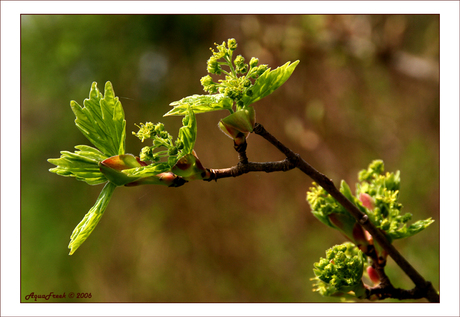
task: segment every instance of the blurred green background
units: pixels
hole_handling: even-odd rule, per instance
[[[297,59],[301,61],[292,76],[281,89],[256,104],[257,121],[337,184],[344,178],[354,188],[358,171],[375,159],[384,159],[387,171],[400,170],[402,179],[400,201],[415,220],[433,217],[436,222],[423,232],[409,239],[394,242],[396,246],[421,274],[439,288],[439,15],[106,15],[22,15],[21,20],[21,300],[33,291],[37,294],[80,292],[91,293],[93,302],[314,302],[337,301],[312,292],[312,266],[331,246],[345,241],[340,234],[322,224],[312,216],[304,197],[312,180],[296,170],[284,173],[255,173],[216,182],[193,182],[178,188],[147,186],[117,189],[102,220],[90,237],[73,256],[69,256],[67,246],[71,232],[94,203],[103,186],[93,186],[49,173],[47,159],[59,157],[61,150],[73,151],[76,144],[90,144],[76,128],[69,102],[74,99],[81,104],[88,95],[92,81],[97,81],[100,89],[110,79],[125,109],[127,124],[127,152],[137,155],[144,145],[130,133],[137,130],[133,123],[164,121],[167,130],[175,136],[182,120],[177,117],[161,117],[170,109],[169,103],[189,95],[204,93],[199,81],[206,73],[206,61],[210,55],[209,48],[232,37],[239,43],[237,53],[249,59],[253,56],[273,68]],[[217,112],[198,116],[197,154],[206,168],[224,168],[236,164],[238,158],[229,139],[217,129],[217,121],[227,113]],[[251,161],[281,160],[283,156],[260,137],[253,135],[248,138],[248,156]],[[390,259],[387,272],[396,287],[412,288],[413,284]]]

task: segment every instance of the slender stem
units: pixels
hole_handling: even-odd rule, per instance
[[[253,131],[267,140],[286,156],[289,161],[297,168],[309,176],[318,184],[322,187],[346,209],[372,236],[375,241],[377,241],[390,256],[410,278],[421,291],[430,302],[439,302],[439,295],[434,288],[431,283],[426,281],[385,237],[380,230],[375,227],[369,220],[367,215],[363,213],[337,189],[331,179],[319,172],[310,165],[296,153],[289,149],[272,135],[266,131],[262,124],[256,123]]]

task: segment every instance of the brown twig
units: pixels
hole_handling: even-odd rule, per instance
[[[221,179],[219,178],[235,177],[251,172],[263,172],[270,173],[272,172],[287,171],[292,169],[296,167],[290,160],[286,159],[281,161],[271,162],[249,162],[246,154],[246,150],[247,144],[245,140],[242,144],[234,144],[234,148],[238,153],[239,163],[233,167],[221,169],[206,169],[209,173],[210,177],[203,179],[207,181]]]
[[[243,163],[239,162],[238,164],[234,166],[229,168],[219,169],[207,169],[210,173],[210,177],[205,179],[207,181],[216,180],[222,178],[232,177],[236,177],[250,172],[265,172],[267,173],[283,171],[287,171],[295,168],[289,160],[285,159],[285,160],[273,162],[251,162]]]

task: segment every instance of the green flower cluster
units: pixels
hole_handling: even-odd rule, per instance
[[[374,160],[368,168],[359,172],[358,177],[360,183],[356,184],[356,195],[352,194],[350,188],[343,180],[340,187],[340,192],[364,213],[368,215],[370,221],[386,235],[387,239],[391,242],[395,239],[407,238],[421,231],[434,222],[431,218],[420,220],[408,226],[407,223],[412,217],[411,213],[401,214],[402,205],[398,202],[400,181],[400,173],[384,173],[384,163],[380,160]],[[373,242],[372,238],[340,204],[321,187],[314,183],[312,188],[307,193],[307,198],[313,214],[323,223],[343,233],[347,238],[358,246],[363,252],[367,252],[368,246],[374,245],[380,261],[385,261],[387,255],[378,244]]]
[[[389,172],[384,173],[384,163],[380,160],[375,160],[369,166],[367,170],[363,170],[358,173],[358,178],[361,183],[356,184],[356,195],[359,199],[360,205],[367,214],[374,225],[381,229],[387,236],[390,240],[405,238],[413,235],[421,231],[435,221],[430,218],[418,221],[407,227],[407,223],[413,216],[409,213],[401,214],[402,204],[398,203],[400,183],[400,172],[391,173]]]
[[[224,81],[221,79],[216,83],[210,75],[203,76],[200,81],[205,91],[211,94],[220,93],[234,101],[239,109],[243,107],[244,103],[242,99],[245,95],[250,97],[254,94],[251,88],[254,83],[250,80],[254,80],[268,70],[268,66],[264,64],[258,65],[259,62],[257,58],[251,58],[249,64],[245,63],[245,58],[240,55],[236,56],[232,63],[233,53],[237,46],[235,39],[230,39],[226,42],[224,42],[220,45],[216,44],[217,51],[211,50],[213,54],[207,61],[207,70],[209,74],[219,75],[226,74]],[[228,66],[229,72],[222,68],[222,66]]]
[[[356,219],[323,188],[315,183],[312,186],[307,193],[307,200],[310,205],[313,215],[324,224],[339,231],[362,250],[366,252],[368,247],[371,243],[368,238],[363,228],[357,223]],[[357,204],[358,200],[352,196],[351,192],[346,182],[342,181],[340,191],[351,201]]]
[[[212,55],[207,62],[207,70],[209,74],[199,79],[203,88],[210,95],[192,95],[171,103],[174,108],[164,115],[185,115],[190,107],[195,114],[226,109],[231,114],[219,121],[219,128],[238,145],[244,142],[249,134],[253,131],[255,120],[255,111],[252,104],[269,95],[287,81],[300,61],[288,62],[272,71],[266,64],[259,65],[259,60],[253,56],[247,64],[244,57],[240,55],[232,58],[237,46],[236,40],[232,38],[220,45],[216,44],[216,50],[211,48]],[[225,75],[225,79],[219,79],[216,83],[211,75]]]
[[[348,242],[343,244],[334,246],[326,251],[326,258],[320,258],[319,262],[314,263],[314,270],[316,285],[314,291],[318,291],[322,296],[340,296],[348,293],[357,297],[364,295],[365,289],[362,279],[366,257],[353,243]]]
[[[176,142],[173,142],[173,138],[168,132],[164,130],[164,123],[158,123],[155,125],[149,121],[144,124],[136,125],[139,129],[138,133],[132,132],[132,133],[139,138],[142,142],[147,139],[153,139],[153,146],[149,146],[143,147],[140,153],[140,160],[145,162],[147,161],[158,162],[161,158],[166,157],[174,156],[178,154],[179,150],[183,150],[183,145],[181,140],[177,139]],[[166,148],[166,150],[156,152],[154,151],[162,147]]]

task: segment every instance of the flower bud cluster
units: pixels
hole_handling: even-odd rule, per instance
[[[412,217],[411,213],[401,214],[402,205],[398,201],[400,181],[399,170],[395,173],[384,173],[384,163],[380,160],[375,160],[369,165],[368,169],[360,171],[358,175],[360,183],[356,184],[356,196],[352,194],[347,184],[342,181],[340,191],[364,213],[368,216],[370,221],[387,237],[390,243],[395,239],[405,238],[420,232],[433,222],[431,218],[420,220],[407,227],[407,223]],[[316,184],[307,192],[307,200],[311,206],[312,212],[320,221],[342,233],[365,253],[372,250],[371,245],[375,250],[379,263],[383,264],[386,260],[387,254],[383,249],[356,221],[341,205],[320,186]]]
[[[398,202],[400,183],[400,175],[399,170],[395,173],[384,172],[384,163],[380,160],[375,160],[369,166],[367,170],[363,170],[359,172],[358,176],[360,183],[357,184],[357,193],[359,200],[374,224],[385,233],[390,240],[398,238],[400,234],[406,231],[406,223],[411,219],[412,215],[408,213],[401,215],[402,204]]]
[[[343,244],[334,246],[326,251],[326,258],[320,258],[319,262],[314,263],[314,273],[317,281],[315,290],[326,296],[336,296],[351,292],[358,297],[363,296],[365,289],[362,280],[366,258],[364,254],[356,247],[351,243],[348,242]]]
[[[184,146],[179,138],[174,144],[172,140],[172,136],[168,132],[164,130],[164,123],[158,123],[155,125],[150,122],[144,123],[146,124],[141,123],[139,127],[139,131],[137,133],[133,132],[142,142],[146,139],[152,139],[153,146],[147,146],[142,148],[140,155],[140,160],[144,162],[149,161],[155,162],[159,162],[161,158],[166,157],[176,156],[180,150],[182,150]],[[160,151],[156,151],[157,149],[163,147],[167,149]],[[188,120],[188,117],[184,117],[183,121]]]
[[[329,194],[327,193],[325,189],[313,182],[314,186],[310,188],[307,194],[307,200],[310,205],[313,215],[326,225],[335,229],[342,233],[347,239],[351,241],[363,251],[366,252],[372,243],[372,240],[361,226],[352,215]],[[341,191],[345,191],[342,188]]]
[[[146,122],[144,125],[142,122],[140,126],[136,125],[139,129],[138,133],[133,132],[133,135],[136,135],[142,142],[146,139],[152,139],[157,136],[161,138],[165,139],[169,137],[169,133],[165,131],[164,130],[164,124],[162,123],[157,123],[155,126],[154,124],[150,122]]]
[[[246,95],[251,97],[253,93],[251,89],[253,82],[251,81],[256,79],[268,70],[268,65],[262,65],[258,66],[258,58],[252,57],[249,63],[245,63],[245,58],[241,55],[236,56],[232,62],[233,51],[238,47],[235,39],[230,39],[226,42],[224,42],[220,45],[216,44],[217,51],[211,50],[214,54],[207,60],[207,67],[208,75],[202,77],[200,81],[205,91],[211,94],[220,93],[234,101],[238,110],[245,106],[241,99]],[[220,79],[216,83],[209,74],[220,75],[225,74],[225,79]],[[223,69],[222,66],[228,67],[228,71]]]

